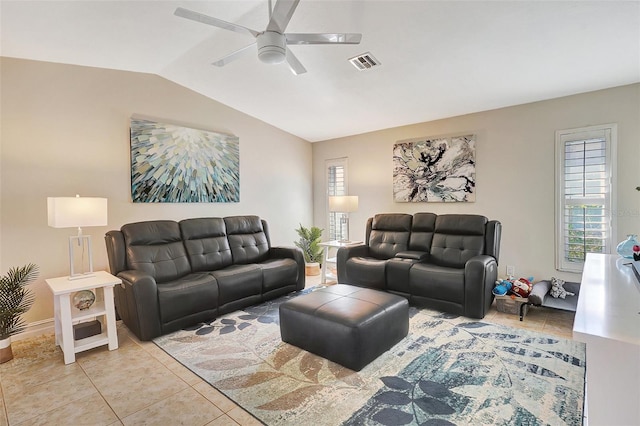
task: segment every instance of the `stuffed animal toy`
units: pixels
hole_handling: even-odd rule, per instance
[[[508,291],[512,289],[512,284],[510,281],[506,280],[497,280],[495,284],[496,284],[493,290],[492,289],[493,294],[499,296],[506,295]]]
[[[566,281],[552,277],[551,281],[552,287],[549,293],[552,297],[557,298],[565,299],[567,295],[571,296],[575,296],[575,294],[570,292],[566,291],[563,286]]]
[[[519,297],[526,298],[528,297],[533,287],[530,280],[525,278],[519,278],[513,282],[513,286],[511,290],[512,293]]]

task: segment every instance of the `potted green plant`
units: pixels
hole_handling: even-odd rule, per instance
[[[35,300],[35,296],[26,286],[38,276],[38,267],[33,264],[29,264],[22,267],[10,268],[7,274],[0,278],[0,363],[6,362],[12,359],[13,355],[11,347],[11,336],[24,330],[25,323],[21,316],[30,309]]]
[[[295,244],[298,247],[303,251],[305,262],[305,269],[306,275],[320,275],[320,263],[322,262],[323,254],[323,249],[320,247],[321,237],[323,229],[313,226],[309,229],[301,225],[296,231],[300,238]]]

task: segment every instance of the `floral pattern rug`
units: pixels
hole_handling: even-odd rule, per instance
[[[158,346],[264,423],[270,425],[515,425],[582,425],[585,376],[585,346],[581,343],[424,309],[410,308],[410,327],[408,336],[358,373],[280,341],[278,307],[283,301],[310,291],[306,290],[217,318],[212,321],[154,339]]]

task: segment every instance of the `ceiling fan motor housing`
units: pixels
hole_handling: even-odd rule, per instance
[[[282,34],[272,31],[265,31],[257,36],[258,57],[262,62],[270,64],[276,64],[284,62],[286,58],[286,37]]]

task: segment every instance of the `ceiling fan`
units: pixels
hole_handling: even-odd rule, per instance
[[[259,59],[264,63],[273,64],[278,64],[286,61],[294,74],[298,75],[307,71],[287,46],[297,44],[359,44],[363,35],[354,33],[285,33],[286,28],[300,0],[277,0],[273,9],[269,0],[269,22],[265,30],[261,32],[239,25],[231,23],[180,7],[175,10],[174,15],[209,25],[243,34],[248,34],[255,38],[254,42],[233,52],[214,62],[213,65],[221,67],[235,60],[247,52],[249,48],[257,45]]]

